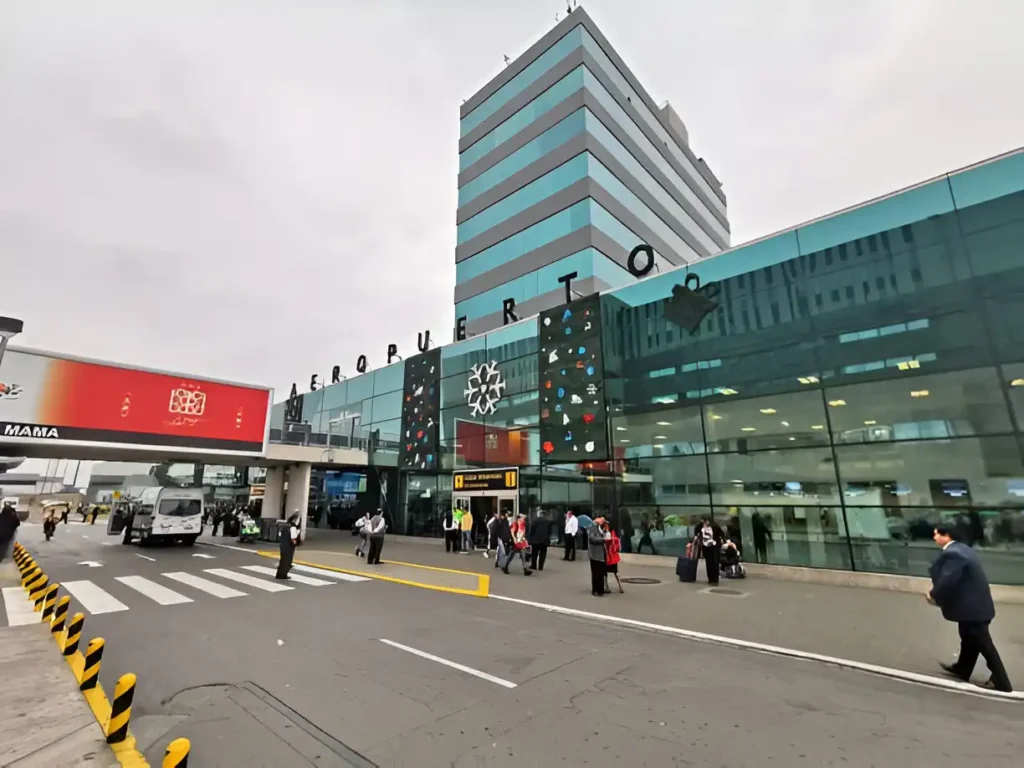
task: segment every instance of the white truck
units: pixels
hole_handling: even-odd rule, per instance
[[[203,489],[186,489],[162,487],[144,488],[130,503],[130,512],[125,524],[123,544],[131,544],[136,536],[143,545],[154,542],[179,542],[192,546],[202,531],[203,507]]]

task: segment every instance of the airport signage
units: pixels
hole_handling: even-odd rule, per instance
[[[453,473],[453,488],[456,493],[460,491],[513,491],[518,489],[518,468],[507,468],[507,469],[459,471]]]

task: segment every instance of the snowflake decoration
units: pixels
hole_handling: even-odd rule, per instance
[[[499,371],[497,362],[492,361],[471,366],[471,370],[464,393],[472,416],[477,416],[493,414],[507,384]]]

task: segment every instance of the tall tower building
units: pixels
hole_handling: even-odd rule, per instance
[[[461,106],[460,121],[455,305],[469,336],[503,325],[505,300],[513,299],[520,319],[565,301],[565,288],[557,278],[575,271],[572,289],[581,295],[625,284],[636,279],[625,269],[629,252],[640,243],[651,245],[660,269],[696,261],[730,247],[725,193],[709,166],[691,150],[685,125],[668,102],[657,106],[586,12],[578,7]]]

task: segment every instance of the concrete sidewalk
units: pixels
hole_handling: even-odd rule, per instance
[[[0,768],[60,768],[76,766],[110,767],[119,765],[105,741],[101,728],[81,693],[70,669],[61,656],[45,624],[36,623],[0,628],[0,722]],[[5,560],[0,571],[0,584],[5,587],[20,586],[15,569]]]
[[[702,564],[698,584],[681,584],[670,568],[622,563],[619,576],[653,581],[647,584],[625,584],[626,593],[595,598],[590,595],[589,568],[585,554],[575,562],[563,562],[561,549],[549,548],[546,569],[527,578],[513,567],[507,576],[494,568],[494,561],[477,553],[466,555],[447,554],[438,540],[388,537],[382,559],[490,574],[490,594],[706,633],[930,675],[941,675],[937,662],[953,660],[959,644],[956,626],[943,620],[940,611],[926,603],[922,595],[876,589],[805,583],[753,576],[741,581],[722,580],[718,591],[709,591]],[[1024,605],[1000,604],[991,630],[1004,663],[1018,690],[1024,688]],[[307,546],[318,551],[334,551],[333,564],[352,560],[347,537],[318,536]],[[978,664],[974,679],[979,682],[987,677],[983,661]],[[310,551],[302,553],[303,559],[312,559]]]

